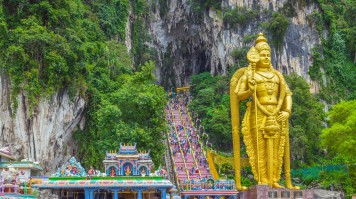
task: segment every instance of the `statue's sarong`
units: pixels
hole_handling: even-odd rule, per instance
[[[257,124],[259,124],[258,129],[258,136],[256,134],[256,122],[255,109],[254,102],[247,102],[247,109],[244,118],[242,122],[242,131],[244,142],[246,146],[246,150],[249,157],[249,160],[255,180],[258,181],[258,172],[260,172],[261,183],[267,183],[268,176],[267,165],[268,160],[267,153],[267,138],[265,138],[265,129],[266,121],[268,117],[264,114],[257,108]],[[278,129],[273,137],[268,139],[273,139],[273,179],[274,183],[279,181],[282,168],[282,165],[285,146],[285,133],[287,133],[287,124],[280,122],[278,122],[275,120],[275,122],[278,127]],[[271,113],[273,112],[278,105],[260,105],[262,106]],[[276,119],[277,117],[277,114],[270,117]],[[259,159],[259,170],[257,169],[258,167],[257,158]],[[258,137],[258,147],[257,144],[257,137]],[[257,150],[259,156],[257,157]]]

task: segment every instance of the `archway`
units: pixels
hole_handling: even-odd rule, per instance
[[[114,166],[109,166],[106,172],[106,175],[109,176],[118,176],[119,175],[118,170],[118,168]]]
[[[133,166],[130,162],[126,162],[123,166],[123,176],[132,176],[133,174]]]
[[[138,172],[139,170],[138,175],[145,176],[149,174],[148,170],[146,166],[140,166],[138,170]]]

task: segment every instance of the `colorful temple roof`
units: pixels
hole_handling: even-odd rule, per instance
[[[120,145],[119,154],[123,155],[128,154],[138,154],[137,148],[136,147],[136,143],[133,145],[129,146],[124,144],[123,146],[120,142]]]
[[[0,162],[0,169],[3,168],[9,167],[10,165],[14,167],[14,168],[25,169],[29,169],[37,171],[42,171],[43,169],[37,162],[27,161],[22,161],[20,162]]]
[[[136,143],[133,145],[128,145],[124,144],[123,146],[120,142],[120,147],[118,152],[115,150],[108,151],[107,150],[105,159],[107,160],[111,160],[119,158],[120,159],[134,158],[138,158],[140,160],[151,160],[150,155],[150,151],[138,151],[136,147]]]
[[[85,169],[81,166],[81,163],[76,161],[75,157],[71,157],[69,161],[64,164],[59,168],[58,168],[56,173],[54,174],[52,174],[52,176],[59,177],[66,177],[70,176],[79,177],[83,177],[87,176]]]
[[[138,151],[136,147],[136,143],[133,145],[121,144],[120,142],[120,147],[118,153],[114,150],[108,151],[107,150],[105,158],[103,161],[105,168],[105,174],[108,176],[149,176],[153,165],[153,162],[149,154],[149,151]]]

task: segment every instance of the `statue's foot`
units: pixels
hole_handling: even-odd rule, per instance
[[[268,185],[269,183],[268,184],[268,179],[266,178],[261,178],[261,182],[258,182],[259,185]]]
[[[286,186],[288,189],[298,190],[301,188],[298,186],[293,186],[292,183],[287,181]]]
[[[248,188],[244,186],[241,186],[236,188],[240,191],[246,191]]]
[[[272,188],[284,188],[284,187],[276,182],[272,184]]]
[[[298,190],[301,188],[298,186],[294,186],[290,184],[285,187],[289,188],[287,189]]]

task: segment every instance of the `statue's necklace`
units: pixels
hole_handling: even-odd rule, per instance
[[[264,80],[264,85],[267,91],[267,94],[272,95],[274,90],[275,82],[272,81],[272,78],[276,75],[273,73],[274,74],[270,77],[269,77],[258,72],[257,72]]]

